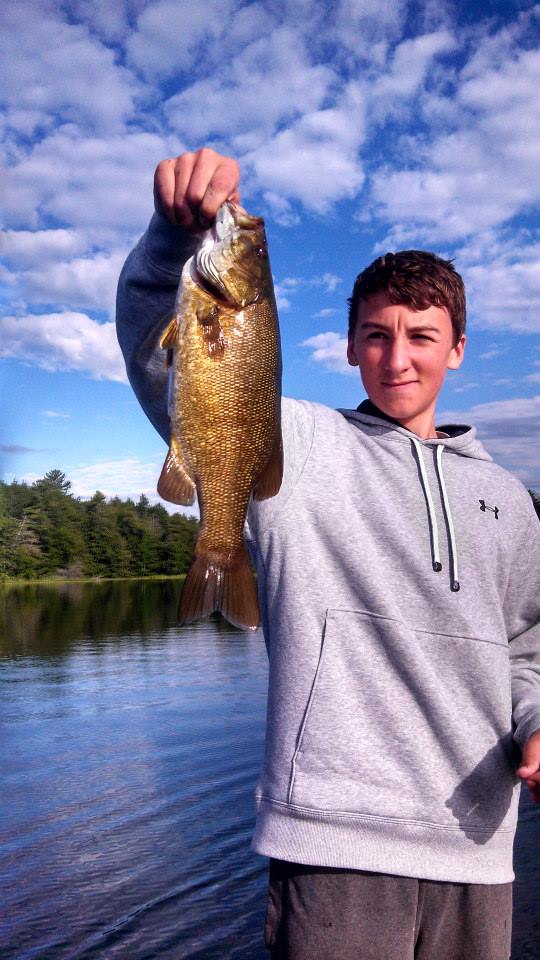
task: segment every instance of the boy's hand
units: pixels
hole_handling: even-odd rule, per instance
[[[528,739],[523,748],[521,764],[516,771],[516,775],[526,782],[532,797],[538,803],[540,803],[540,730],[538,730]]]
[[[194,153],[185,153],[176,158],[163,160],[157,166],[154,177],[154,201],[156,210],[173,224],[180,225],[192,233],[196,233],[208,228],[215,218],[218,209],[225,200],[230,199],[240,203],[239,187],[240,168],[236,160],[221,155],[209,148],[203,148]]]

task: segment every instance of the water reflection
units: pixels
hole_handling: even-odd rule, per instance
[[[266,863],[248,850],[253,823],[253,792],[262,753],[266,684],[266,655],[261,634],[240,633],[219,619],[178,630],[175,621],[179,589],[178,581],[129,581],[113,583],[28,586],[0,591],[0,721],[2,725],[1,880],[2,890],[1,953],[3,960],[115,960],[183,960],[266,960],[262,931]],[[540,837],[539,810],[525,799],[516,846],[516,938],[513,960],[537,960],[540,928],[538,852]]]
[[[174,624],[180,588],[179,580],[129,580],[86,583],[32,584],[0,588],[0,656],[58,656],[67,651],[73,641],[90,638],[95,642],[116,636],[126,638],[148,637]],[[219,618],[216,622],[216,630],[222,632],[227,629],[227,624]]]

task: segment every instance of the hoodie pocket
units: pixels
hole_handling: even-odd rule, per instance
[[[317,809],[389,817],[435,820],[452,824],[470,809],[474,828],[474,808],[478,811],[478,823],[501,822],[509,806],[513,786],[510,677],[507,645],[477,639],[414,629],[401,621],[361,611],[328,610],[326,619],[319,662],[299,733],[292,768],[289,802]],[[502,804],[486,812],[485,797],[492,796],[497,782],[505,796]]]

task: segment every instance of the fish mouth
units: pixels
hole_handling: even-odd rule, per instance
[[[190,274],[194,283],[225,306],[238,308],[246,305],[237,301],[229,293],[215,264],[213,254],[215,246],[227,240],[230,235],[239,230],[251,230],[260,229],[264,224],[263,218],[248,214],[240,205],[230,201],[225,201],[220,207],[217,213],[216,218],[210,229],[204,234],[200,247],[192,259],[190,266]]]
[[[257,229],[264,225],[264,221],[262,217],[250,215],[244,208],[229,199],[222,204],[217,213],[216,217],[212,230],[215,238],[218,242],[224,239],[236,228],[251,230]]]

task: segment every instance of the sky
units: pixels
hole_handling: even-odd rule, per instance
[[[0,113],[3,174],[0,313],[0,462],[2,479],[33,481],[54,467],[65,471],[77,496],[148,496],[157,503],[156,482],[167,450],[138,405],[128,383],[114,328],[115,289],[121,266],[152,214],[152,175],[159,160],[207,145],[241,162],[243,206],[265,217],[282,331],[285,393],[339,407],[355,407],[365,396],[357,370],[346,364],[347,300],[357,273],[380,253],[418,247],[453,259],[467,286],[468,342],[462,369],[449,374],[440,398],[438,421],[473,422],[491,455],[530,487],[540,488],[540,4],[507,0],[472,2],[349,0],[271,0],[265,3],[236,0],[5,0],[0,15]]]

